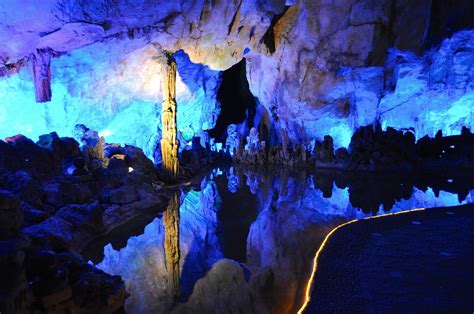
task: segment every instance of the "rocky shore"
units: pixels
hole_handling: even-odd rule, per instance
[[[109,275],[88,264],[80,255],[82,249],[91,242],[144,213],[156,214],[166,207],[170,197],[159,180],[159,176],[153,164],[140,149],[131,146],[105,145],[101,159],[85,160],[83,152],[79,149],[79,145],[73,138],[59,138],[56,133],[41,136],[37,144],[24,136],[16,136],[0,142],[0,238],[1,246],[0,258],[2,277],[0,292],[0,313],[35,312],[60,313],[64,312],[81,313],[113,313],[122,307],[127,294],[121,277]]]
[[[245,149],[236,147],[233,159],[236,163],[255,165],[278,164],[282,165],[306,167],[320,169],[325,168],[355,171],[383,172],[423,170],[427,171],[438,171],[442,169],[474,169],[474,136],[468,128],[462,128],[461,135],[449,136],[444,136],[440,130],[433,139],[427,136],[416,141],[413,131],[407,130],[399,130],[389,127],[383,131],[380,124],[361,126],[353,135],[348,148],[335,148],[333,138],[327,134],[322,141],[315,141],[310,143],[293,145],[288,143],[267,148],[264,141],[260,142],[257,132],[254,139],[247,137],[247,143],[256,143],[252,145],[247,144]]]

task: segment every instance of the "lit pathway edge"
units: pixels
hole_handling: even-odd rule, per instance
[[[318,260],[320,255],[327,243],[331,236],[338,230],[350,224],[360,221],[365,220],[382,218],[384,217],[397,215],[410,213],[418,211],[422,211],[427,208],[417,208],[415,209],[407,210],[394,213],[381,214],[381,215],[352,220],[339,225],[334,228],[327,234],[322,243],[317,251],[313,260],[313,266],[311,274],[306,286],[305,299],[303,304],[300,308],[297,313],[302,314],[306,308],[310,301],[311,297],[311,291],[312,287],[316,274],[318,266]]]

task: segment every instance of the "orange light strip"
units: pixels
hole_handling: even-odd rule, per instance
[[[382,215],[368,217],[361,219],[356,219],[349,221],[337,226],[330,231],[325,238],[317,251],[313,260],[313,267],[311,275],[306,286],[305,301],[297,313],[302,314],[309,303],[311,296],[311,292],[312,284],[314,280],[317,269],[318,259],[320,255],[327,243],[327,242],[331,236],[335,232],[339,229],[345,226],[353,223],[358,221],[365,220],[373,219],[390,216],[409,213],[419,211],[425,210],[425,208],[418,208],[416,209],[407,210],[394,213],[380,214]]]

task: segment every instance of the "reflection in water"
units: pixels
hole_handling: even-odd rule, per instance
[[[179,313],[198,312],[295,313],[303,302],[306,284],[311,272],[314,254],[329,231],[343,222],[375,215],[421,207],[449,206],[472,201],[474,194],[469,176],[398,178],[394,176],[353,175],[336,172],[308,173],[284,169],[233,168],[210,172],[199,186],[190,191],[182,191],[181,204],[179,194],[174,195],[162,219],[158,217],[146,227],[143,234],[129,239],[126,246],[117,250],[108,244],[104,250],[104,260],[97,266],[110,274],[121,275],[131,295],[126,302],[126,311],[132,313]]]
[[[234,167],[231,167],[227,173],[227,177],[228,183],[227,185],[229,192],[233,193],[237,193],[237,192],[240,187],[240,180],[238,176],[235,173]]]
[[[163,222],[165,234],[164,247],[165,249],[166,265],[167,270],[170,276],[171,290],[176,301],[179,295],[179,281],[180,275],[179,262],[180,258],[179,235],[179,219],[180,195],[177,191],[171,198],[169,203],[163,215]]]

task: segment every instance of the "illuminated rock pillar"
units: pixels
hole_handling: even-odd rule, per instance
[[[164,173],[164,179],[168,182],[174,182],[178,179],[179,168],[178,151],[179,143],[177,137],[177,120],[176,113],[177,105],[175,97],[176,97],[176,63],[170,52],[165,52],[163,57],[162,82],[163,95],[162,112],[162,136],[161,143],[162,165]]]
[[[180,217],[179,213],[180,201],[180,196],[178,191],[172,197],[163,216],[163,221],[165,232],[165,241],[164,245],[165,249],[166,266],[169,276],[169,281],[171,284],[172,293],[176,301],[180,293],[179,282],[180,275],[179,262],[180,258],[179,235],[179,221]]]
[[[51,101],[52,94],[51,89],[51,74],[50,65],[52,54],[51,50],[38,50],[33,56],[33,74],[34,78],[35,94],[36,102],[47,102]]]

